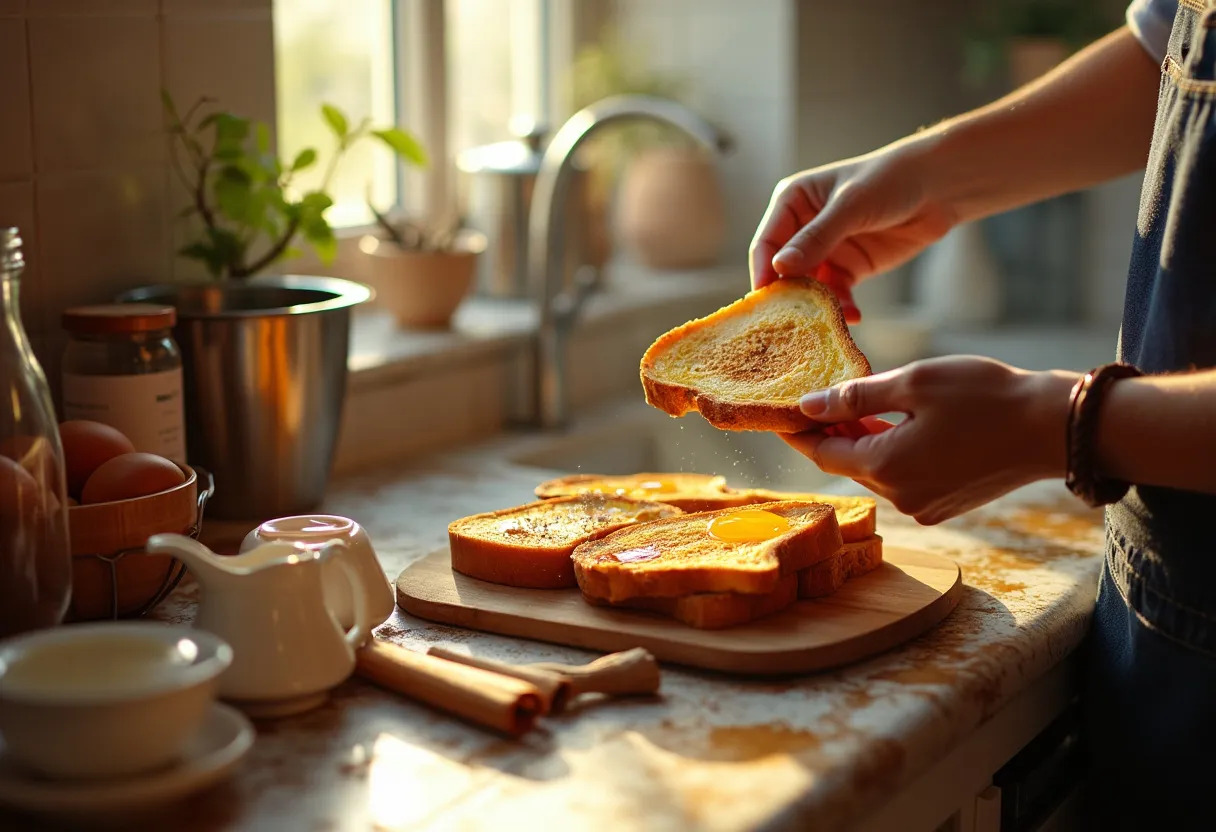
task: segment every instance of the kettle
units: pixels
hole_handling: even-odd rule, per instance
[[[528,227],[533,189],[543,154],[544,127],[529,118],[513,117],[508,124],[514,139],[470,148],[458,154],[456,162],[461,174],[459,187],[461,212],[468,225],[484,233],[488,239],[486,254],[479,259],[476,290],[481,296],[501,298],[524,298],[532,296],[528,272]],[[564,241],[564,276],[569,286],[576,270],[585,265],[600,267],[606,258],[605,246],[597,244],[598,237],[606,233],[604,220],[596,221],[597,212],[593,208],[587,170],[576,166],[567,205],[572,215],[566,226],[571,231],[570,238]]]

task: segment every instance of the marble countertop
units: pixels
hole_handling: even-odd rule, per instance
[[[659,698],[581,703],[519,741],[508,740],[354,679],[337,689],[327,706],[297,717],[261,724],[254,750],[231,781],[172,809],[174,828],[181,830],[301,830],[518,828],[653,829],[851,828],[874,806],[929,768],[1008,701],[1074,650],[1085,632],[1094,598],[1102,541],[1100,514],[1086,511],[1057,484],[1026,488],[982,510],[936,528],[920,527],[882,505],[878,527],[889,543],[937,551],[960,562],[965,586],[959,607],[933,631],[881,657],[832,672],[781,681],[748,681],[666,666]],[[490,462],[485,450],[474,450],[336,484],[324,510],[353,517],[368,527],[389,576],[444,542],[450,518],[526,501],[538,479],[538,470]],[[398,612],[377,634],[414,650],[437,644],[509,661],[588,662],[591,653],[430,624]],[[189,619],[197,589],[186,585],[161,608],[161,618]]]

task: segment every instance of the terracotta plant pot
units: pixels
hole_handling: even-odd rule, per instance
[[[486,248],[486,237],[478,231],[464,230],[457,235],[453,249],[444,251],[412,251],[373,236],[365,236],[360,242],[360,250],[369,260],[364,276],[376,293],[376,302],[393,314],[402,327],[449,327],[453,315],[471,288],[476,270],[477,259]]]
[[[726,226],[724,200],[715,163],[709,155],[697,148],[661,147],[644,151],[627,168],[621,187],[617,209],[617,223],[620,239],[639,261],[652,268],[665,269],[687,269],[714,264],[720,253]]]

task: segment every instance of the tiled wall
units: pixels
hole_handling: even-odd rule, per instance
[[[0,224],[21,227],[29,266],[23,283],[23,317],[48,375],[56,379],[63,342],[58,317],[64,306],[103,301],[129,287],[190,277],[189,265],[173,256],[182,234],[175,218],[181,197],[169,170],[160,99],[161,89],[168,89],[180,104],[205,94],[218,99],[224,107],[273,124],[275,111],[271,0],[0,0]]]
[[[728,235],[722,262],[743,261],[743,257],[775,183],[794,168],[794,135],[795,0],[749,0],[746,4],[733,0],[617,0],[616,9],[623,38],[646,55],[651,69],[685,82],[688,105],[732,135],[736,149],[721,161],[722,180],[727,195]]]

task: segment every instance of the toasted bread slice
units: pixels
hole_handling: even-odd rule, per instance
[[[536,496],[543,499],[586,493],[600,493],[661,502],[675,506],[687,512],[707,511],[758,502],[748,495],[727,489],[724,477],[690,473],[641,473],[628,475],[614,476],[587,474],[574,475],[550,480],[540,484],[535,490]]]
[[[661,336],[643,355],[640,372],[648,404],[677,417],[696,410],[715,427],[728,430],[751,430],[795,433],[820,426],[800,412],[799,399],[806,393],[871,373],[870,365],[852,339],[835,295],[819,282],[809,278],[784,278],[754,292],[708,316],[685,324]]]
[[[846,496],[812,493],[796,493],[772,491],[760,489],[752,489],[745,492],[753,502],[763,502],[781,500],[816,502],[831,505],[835,510],[843,542],[852,543],[864,540],[876,534],[877,502],[873,498],[861,496]]]
[[[831,505],[835,510],[844,543],[855,542],[874,535],[876,531],[876,502],[873,498],[773,491],[762,489],[735,490],[728,487],[723,477],[703,474],[675,473],[641,473],[616,476],[582,474],[553,479],[540,484],[535,490],[536,495],[543,499],[586,493],[603,493],[662,502],[679,507],[686,512],[709,511],[764,502],[785,501],[818,502]]]
[[[736,626],[774,614],[791,606],[798,598],[798,574],[784,574],[779,577],[776,590],[762,594],[720,593],[700,593],[673,598],[648,597],[631,599],[612,605],[653,612],[673,618],[697,629],[719,629]],[[610,605],[606,601],[584,594],[585,601],[597,605]]]
[[[542,588],[563,588],[577,585],[570,556],[577,545],[634,524],[681,515],[681,510],[668,504],[602,495],[589,494],[531,503],[521,506],[471,516],[450,523],[448,531],[453,569],[474,578],[519,587]]]
[[[803,598],[816,598],[830,595],[840,589],[846,581],[877,568],[882,563],[882,537],[875,535],[862,541],[845,544],[832,556],[799,573],[799,596]]]
[[[777,590],[781,575],[804,569],[833,554],[843,544],[832,507],[822,504],[799,502],[776,502],[679,516],[627,528],[578,546],[572,555],[576,578],[583,594],[612,603],[640,597],[674,597],[707,592],[771,593]],[[733,513],[760,510],[786,518],[790,529],[760,542],[736,542],[717,539],[709,534],[710,524]]]

